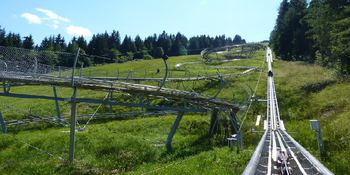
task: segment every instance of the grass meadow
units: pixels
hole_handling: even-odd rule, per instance
[[[125,117],[109,117],[92,119],[87,125],[87,119],[78,119],[80,127],[86,126],[84,131],[76,133],[75,160],[71,163],[67,162],[69,151],[69,127],[45,122],[7,126],[8,134],[0,134],[0,170],[2,174],[166,174],[242,174],[262,135],[255,133],[250,133],[250,125],[255,125],[256,115],[266,115],[266,102],[261,102],[247,112],[241,112],[237,115],[243,122],[243,149],[237,154],[235,144],[233,148],[228,148],[226,139],[230,133],[226,132],[227,118],[223,117],[220,123],[220,131],[209,138],[207,136],[210,119],[210,113],[185,113],[172,142],[172,150],[168,152],[164,143],[177,116],[171,115],[145,117],[141,116]],[[300,134],[292,135],[295,139],[335,174],[347,174],[349,167],[349,134],[350,82],[337,81],[332,71],[315,65],[297,62],[287,62],[276,60],[273,65],[277,95],[281,116],[284,121],[287,131],[293,132],[300,126]],[[222,91],[217,97],[232,103],[238,104],[246,99],[245,91],[249,90],[247,84],[255,91],[260,99],[266,99],[266,73],[267,65],[264,61],[265,51],[258,51],[252,59],[217,64],[203,63],[195,66],[259,66],[258,70],[239,77],[224,78]],[[159,78],[164,77],[164,62],[160,59],[153,59],[114,64],[102,65],[83,69],[82,75],[99,77],[106,76],[117,76],[126,77],[132,69],[132,77],[149,77]],[[5,120],[11,120],[35,117],[56,117],[56,110],[54,101],[35,99],[24,99],[0,97],[0,110]],[[182,85],[175,83],[166,83],[167,88],[181,88],[189,86],[190,90],[212,96],[218,92],[221,83],[217,80],[203,81],[197,82],[187,82]],[[243,70],[231,69],[196,69],[190,68],[187,73],[182,71],[169,71],[172,78],[180,77],[215,76],[217,70],[223,75],[237,73]],[[17,93],[53,96],[52,86],[20,86],[11,88],[11,93]],[[327,155],[319,155],[315,132],[310,129],[309,120],[320,119]],[[109,112],[109,106],[96,104],[78,103],[78,115]],[[172,57],[167,61],[170,70],[178,63],[204,61],[199,55]],[[106,98],[107,93],[84,90],[78,90],[77,98],[89,98],[102,100]],[[112,113],[119,113],[133,111],[141,111],[141,108],[129,108],[121,106],[112,106]],[[69,88],[57,88],[58,97],[70,98],[74,91]],[[131,102],[132,98],[128,95],[114,93],[112,101]],[[70,104],[63,102],[59,102],[61,115],[70,116]],[[153,85],[158,86],[157,82],[141,81],[136,83]],[[253,126],[254,130],[262,130],[263,120],[259,126]],[[161,100],[154,100],[152,104],[166,104]],[[64,125],[70,121],[63,121]],[[231,98],[234,93],[235,99]],[[158,68],[160,72],[156,74]]]

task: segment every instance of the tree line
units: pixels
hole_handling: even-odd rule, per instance
[[[319,64],[326,67],[332,67],[336,69],[339,74],[346,75],[350,75],[350,31],[349,27],[350,23],[350,2],[347,0],[313,0],[309,3],[304,0],[283,0],[280,5],[278,14],[275,26],[270,35],[270,46],[274,50],[275,54],[283,60],[294,61],[306,61]]]
[[[224,35],[213,37],[204,35],[192,37],[189,39],[184,35],[179,32],[176,35],[172,34],[167,34],[164,30],[160,35],[154,34],[142,39],[138,34],[133,40],[130,36],[125,35],[124,39],[121,39],[119,32],[114,30],[110,33],[107,32],[94,34],[89,42],[86,41],[83,36],[76,37],[74,36],[67,44],[63,36],[59,34],[57,36],[52,35],[43,39],[40,45],[34,46],[33,38],[32,35],[26,36],[22,38],[20,34],[10,33],[6,34],[5,29],[0,27],[0,46],[5,46],[23,48],[38,51],[55,51],[75,53],[79,46],[82,53],[90,56],[79,57],[78,64],[84,62],[85,67],[95,64],[111,63],[129,61],[135,59],[146,59],[161,58],[165,55],[172,56],[176,56],[192,54],[199,54],[204,48],[213,47],[218,47],[235,44],[243,44],[247,42],[238,35],[236,35],[233,39]],[[53,66],[64,66],[68,67],[72,66],[71,62],[66,61],[58,57],[48,63]]]

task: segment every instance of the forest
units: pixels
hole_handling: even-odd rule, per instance
[[[23,41],[20,34],[12,33],[6,33],[5,28],[0,27],[0,46],[15,47],[33,50],[38,52],[43,51],[49,51],[68,52],[75,53],[79,46],[80,48],[80,53],[88,56],[79,57],[79,62],[84,62],[84,66],[90,66],[98,64],[122,62],[138,59],[143,59],[162,58],[163,55],[174,56],[198,54],[205,48],[212,47],[218,47],[235,44],[243,44],[247,42],[238,35],[233,38],[222,35],[217,36],[214,38],[206,35],[194,36],[189,39],[184,35],[179,32],[176,35],[172,34],[167,34],[164,30],[160,35],[155,34],[147,37],[144,40],[138,35],[133,39],[126,34],[122,41],[119,31],[113,30],[112,34],[107,32],[94,34],[89,42],[86,41],[83,36],[75,37],[75,36],[66,44],[65,38],[58,34],[57,36],[52,35],[43,39],[40,45],[34,46],[33,35],[23,37]],[[72,63],[64,59],[57,58],[50,60],[49,64],[52,66],[60,66],[71,67]]]
[[[334,68],[338,76],[345,77],[349,77],[350,73],[350,31],[349,27],[350,23],[350,4],[349,0],[311,0],[309,4],[304,0],[283,0],[280,5],[275,26],[270,35],[270,45],[278,58],[283,60],[292,61],[305,61],[318,64],[325,67]]]

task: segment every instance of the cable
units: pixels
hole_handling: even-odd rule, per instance
[[[39,151],[41,151],[41,152],[51,156],[55,158],[57,156],[54,156],[54,155],[49,153],[46,151],[40,149],[27,143],[16,138],[8,134],[6,134],[0,131],[0,133],[5,135],[11,138],[15,139],[15,140],[25,144]],[[62,160],[66,160],[58,156],[57,157]]]
[[[240,131],[243,126],[245,120],[248,112],[250,108],[253,101],[251,101],[248,108],[246,112],[243,121],[242,119],[242,123],[238,131]],[[264,67],[263,60],[262,62],[262,66],[259,78],[258,79],[257,85],[256,86],[254,92],[256,92],[258,86],[262,73]]]
[[[85,129],[85,128],[92,119],[98,110],[102,105],[102,102],[95,111],[87,122],[84,126],[83,129]],[[103,100],[104,102],[106,99],[109,95],[108,93]],[[81,129],[80,125],[79,126]]]

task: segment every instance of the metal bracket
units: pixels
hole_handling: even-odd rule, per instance
[[[265,131],[253,131],[252,129],[252,125],[250,125],[250,129],[251,133],[265,133]]]
[[[299,126],[297,126],[297,132],[286,132],[289,134],[299,134]]]

